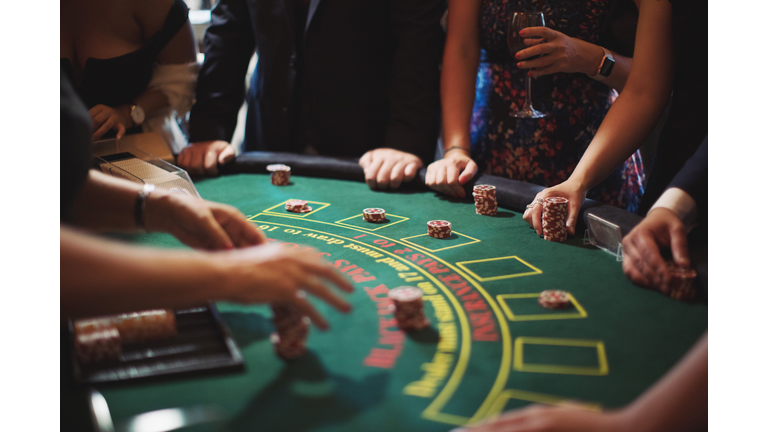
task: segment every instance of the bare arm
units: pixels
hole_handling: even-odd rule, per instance
[[[349,312],[350,305],[322,283],[321,278],[348,292],[352,291],[351,283],[319,257],[318,251],[307,248],[298,251],[283,249],[276,245],[260,246],[225,252],[174,251],[137,247],[92,237],[61,225],[60,232],[60,299],[61,317],[78,317],[132,311],[153,308],[182,308],[203,304],[210,300],[223,300],[244,303],[289,302],[295,305],[321,329],[329,328],[327,322],[308,301],[300,290],[305,291],[323,300],[342,312]]]
[[[479,29],[478,25],[480,6],[479,0],[454,0],[449,2],[448,19],[448,28],[441,75],[441,100],[443,111],[444,144],[446,149],[456,145],[469,151],[470,147],[470,123],[475,94],[475,87],[480,55]]]
[[[627,408],[628,423],[634,431],[641,432],[649,431],[662,432],[706,430],[708,406],[708,337],[706,333],[684,358],[669,372],[665,376]]]
[[[170,104],[167,96],[160,90],[148,88],[131,102],[113,107],[100,104],[93,107],[89,112],[94,121],[94,130],[93,139],[97,140],[110,130],[116,130],[118,139],[122,137],[126,129],[134,127],[135,123],[131,116],[131,108],[134,104],[141,107],[147,119],[169,108]],[[183,26],[161,51],[156,59],[156,63],[163,65],[188,64],[196,61],[197,48],[193,31],[188,19]],[[171,7],[172,1],[164,0],[162,1],[142,1],[136,2],[134,15],[145,35],[154,35],[161,29]]]
[[[239,248],[260,244],[266,241],[264,234],[239,211],[231,206],[184,195],[171,193],[158,189],[151,193],[146,200],[144,215],[145,228],[149,231],[170,233],[190,247],[213,250]],[[136,200],[144,186],[129,181],[112,177],[97,171],[91,170],[85,184],[72,205],[74,220],[79,226],[98,231],[131,231],[137,229],[136,212]]]
[[[575,182],[585,191],[595,186],[639,148],[658,121],[671,95],[674,72],[672,38],[671,7],[668,1],[644,0],[639,5],[639,14],[636,43],[632,68],[623,92],[610,109],[593,140],[569,180]]]
[[[642,0],[638,5],[639,15],[633,63],[624,89],[607,114],[590,145],[569,179],[562,183],[537,194],[537,200],[556,195],[569,199],[567,227],[570,234],[575,234],[576,219],[587,192],[605,178],[639,148],[658,121],[671,95],[674,72],[671,19],[671,7],[668,1]],[[541,205],[535,205],[524,212],[524,219],[541,235]]]
[[[215,264],[202,253],[187,251],[166,251],[158,249],[132,247],[92,237],[63,226],[60,231],[61,298],[60,303],[62,317],[69,316],[75,317],[156,308],[186,307],[203,304],[213,297],[209,287],[220,286],[222,274],[218,274]]]
[[[479,29],[478,24],[480,8],[480,0],[451,0],[449,4],[447,37],[444,52],[440,87],[444,136],[444,159],[432,163],[427,169],[426,184],[433,189],[451,196],[463,198],[465,194],[462,186],[476,174],[477,166],[470,156],[471,139],[470,134],[470,124],[475,93],[475,87],[480,55]]]

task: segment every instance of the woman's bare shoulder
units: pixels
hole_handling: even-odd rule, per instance
[[[121,0],[133,5],[134,16],[142,28],[144,34],[148,37],[154,34],[162,28],[175,0]]]

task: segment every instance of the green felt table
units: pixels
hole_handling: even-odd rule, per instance
[[[220,413],[219,418],[183,430],[270,431],[443,431],[534,402],[555,404],[570,400],[581,401],[586,409],[604,409],[629,403],[668,371],[707,329],[707,305],[676,301],[630,284],[615,257],[583,243],[580,235],[561,244],[545,241],[529,228],[519,212],[501,208],[495,217],[476,215],[472,201],[450,200],[428,190],[371,191],[363,182],[295,176],[290,186],[274,187],[266,174],[236,174],[196,182],[202,197],[234,205],[266,233],[271,242],[285,248],[313,247],[354,282],[355,292],[345,296],[354,310],[342,315],[320,301],[313,301],[330,322],[330,332],[310,331],[308,355],[288,363],[274,355],[269,336],[272,330],[270,309],[263,305],[217,304],[245,357],[245,371],[95,387],[104,397],[114,424],[119,430],[138,415],[167,408],[208,407]],[[432,325],[426,330],[408,334],[397,329],[386,300],[388,290],[403,285],[419,286],[425,293],[425,312]],[[575,308],[548,311],[537,304],[538,293],[546,288],[570,291]],[[427,237],[427,220],[449,219],[454,233],[448,240]],[[132,242],[161,247],[184,247],[167,234],[130,236]],[[362,221],[362,208],[383,206],[388,214],[387,223],[373,224]],[[287,213],[283,206],[287,199],[306,199],[314,211],[302,214]]]

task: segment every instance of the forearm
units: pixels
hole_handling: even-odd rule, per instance
[[[708,401],[708,338],[706,333],[694,347],[677,365],[652,387],[644,393],[634,402],[626,408],[626,413],[633,430],[639,432],[663,432],[670,431],[679,432],[701,430],[705,430],[707,423]]]
[[[595,186],[639,148],[657,123],[672,93],[672,81],[674,74],[671,26],[671,7],[668,2],[643,1],[640,6],[640,14],[638,22],[637,41],[631,71],[624,89],[605,117],[596,135],[568,181],[577,185],[583,190],[587,190]]]
[[[61,317],[77,317],[124,312],[153,308],[182,308],[203,304],[210,299],[224,297],[223,292],[216,293],[224,276],[207,254],[191,251],[171,251],[129,246],[89,236],[62,226],[60,230],[60,297]]]
[[[578,183],[584,190],[588,190],[597,185],[637,150],[656,125],[667,102],[668,98],[655,98],[642,95],[636,95],[626,90],[617,99],[605,117],[597,133],[573,173],[570,180]]]
[[[441,99],[443,110],[444,145],[446,149],[456,146],[469,149],[471,144],[470,133],[470,124],[475,93],[475,85],[479,60],[479,49],[475,52],[445,52],[441,81]]]
[[[94,170],[91,170],[83,188],[73,203],[74,222],[79,226],[93,230],[113,230],[128,231],[136,229],[135,208],[137,197],[144,187],[140,184],[131,182],[127,180],[112,177]]]

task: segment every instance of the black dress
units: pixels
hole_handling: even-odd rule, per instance
[[[143,93],[151,81],[153,70],[153,64],[161,51],[179,31],[188,20],[188,8],[182,0],[175,0],[161,29],[152,36],[141,49],[113,58],[105,59],[87,58],[79,85],[75,80],[72,66],[69,59],[65,58],[60,59],[62,72],[66,74],[75,85],[75,89],[88,108],[101,104],[112,107],[132,103],[139,95]]]
[[[708,114],[708,57],[707,30],[708,20],[707,3],[693,0],[672,0],[672,24],[675,61],[675,72],[672,101],[667,121],[660,135],[652,172],[648,181],[648,185],[640,206],[640,214],[645,214],[688,160],[696,151],[700,144],[708,134],[707,118]]]

